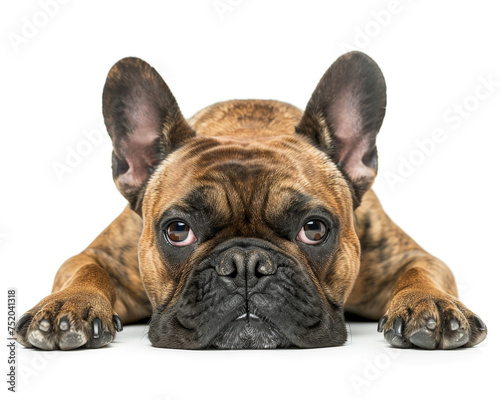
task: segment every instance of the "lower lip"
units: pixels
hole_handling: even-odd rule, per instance
[[[255,315],[251,313],[245,313],[236,318],[235,321],[244,320],[244,319],[255,320],[260,320],[260,318]]]

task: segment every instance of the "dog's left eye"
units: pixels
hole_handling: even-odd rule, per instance
[[[197,239],[190,227],[182,221],[177,221],[169,224],[166,230],[164,231],[166,239],[174,246],[187,246],[197,241]]]
[[[298,240],[306,244],[310,244],[312,245],[321,243],[325,239],[327,231],[326,227],[321,221],[317,220],[311,220],[305,223],[297,237],[297,241]]]

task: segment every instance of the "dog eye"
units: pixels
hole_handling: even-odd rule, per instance
[[[197,240],[193,232],[188,225],[181,221],[178,221],[170,223],[164,233],[169,243],[175,246],[187,246],[193,243]]]
[[[313,220],[306,222],[297,236],[297,240],[298,240],[306,244],[312,244],[310,245],[318,244],[322,242],[326,236],[327,230],[325,225],[321,221],[317,220]]]

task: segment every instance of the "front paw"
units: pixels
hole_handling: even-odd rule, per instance
[[[379,323],[378,330],[384,333],[385,340],[395,347],[404,348],[418,347],[424,349],[453,349],[461,347],[472,347],[482,342],[487,337],[487,328],[483,321],[466,307],[455,297],[438,290],[430,292],[413,289],[406,289],[395,295],[391,302],[388,310]]]
[[[122,330],[122,324],[120,319],[113,311],[110,301],[102,295],[83,291],[75,291],[68,288],[49,295],[21,317],[16,325],[15,334],[16,340],[26,347],[34,347],[45,350],[69,350],[81,347],[90,348],[96,348],[104,346],[112,341],[116,333]]]

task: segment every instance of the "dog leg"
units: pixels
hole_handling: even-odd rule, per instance
[[[392,346],[403,348],[415,347],[427,349],[451,349],[459,347],[471,347],[483,341],[487,334],[487,329],[482,320],[458,300],[458,294],[453,274],[443,262],[427,253],[394,223],[390,219],[385,213],[373,192],[369,190],[356,212],[356,230],[360,239],[362,251],[360,273],[346,305],[347,310],[362,316],[375,319],[381,318],[378,329]]]
[[[150,305],[143,287],[137,264],[137,245],[143,223],[136,214],[127,209],[81,254],[71,258],[62,265],[55,278],[52,294],[46,297],[19,319],[15,334],[17,341],[27,347],[33,347],[46,350],[68,350],[81,347],[92,348],[103,347],[112,341],[116,333],[122,330],[122,322],[132,322],[150,315]]]

